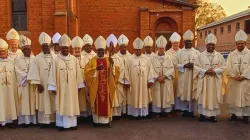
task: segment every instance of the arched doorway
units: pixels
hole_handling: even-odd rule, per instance
[[[176,21],[173,19],[169,17],[162,17],[158,19],[157,19],[155,23],[155,41],[159,36],[163,35],[168,41],[168,46],[167,44],[166,49],[167,51],[170,47],[171,49],[171,42],[170,44],[169,39],[171,35],[173,32],[177,32],[178,31],[178,27]]]

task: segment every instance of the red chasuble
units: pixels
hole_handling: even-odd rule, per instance
[[[98,116],[108,116],[108,104],[109,100],[108,87],[108,78],[107,80],[108,75],[108,71],[106,59],[97,59],[97,66],[102,65],[104,69],[99,71],[98,72],[98,83],[97,96],[96,107],[98,111]]]

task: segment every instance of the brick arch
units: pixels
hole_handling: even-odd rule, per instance
[[[176,32],[178,31],[178,26],[175,20],[169,17],[161,17],[157,19],[154,24],[154,31],[157,32],[163,31]]]
[[[157,19],[156,20],[154,24],[154,33],[155,33],[154,35],[155,39],[161,35],[163,35],[168,41],[170,37],[173,32],[178,32],[178,25],[177,23],[173,18],[169,17],[161,17]],[[169,50],[167,49],[171,48],[171,43],[168,43],[166,47],[166,50]]]

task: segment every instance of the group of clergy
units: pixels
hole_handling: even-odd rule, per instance
[[[31,40],[23,35],[19,35],[16,30],[12,29],[6,35],[7,42],[0,38],[0,124],[3,126],[7,125],[13,127],[17,125],[26,126],[30,124],[40,124],[40,128],[44,128],[51,124],[55,125],[61,131],[67,129],[77,129],[77,117],[85,117],[92,116],[93,126],[111,126],[112,119],[118,118],[124,114],[137,118],[151,117],[151,112],[158,114],[167,114],[174,110],[179,110],[183,111],[182,117],[194,117],[194,113],[198,112],[199,116],[199,121],[206,121],[217,122],[216,118],[220,113],[220,106],[223,102],[224,95],[231,114],[230,120],[234,121],[243,116],[243,122],[248,123],[250,112],[250,52],[246,45],[247,38],[247,34],[241,30],[235,35],[236,49],[228,55],[227,62],[219,52],[215,51],[215,47],[217,42],[216,36],[211,33],[205,39],[206,50],[201,53],[194,48],[192,43],[194,38],[192,31],[188,30],[183,34],[184,46],[181,50],[180,47],[181,36],[174,31],[169,40],[173,46],[167,51],[165,51],[168,42],[164,36],[158,37],[155,43],[156,47],[155,54],[152,50],[154,43],[153,39],[149,35],[143,40],[136,38],[133,43],[134,54],[130,54],[127,49],[130,40],[123,34],[117,39],[112,33],[107,39],[100,36],[94,41],[87,33],[83,38],[76,36],[72,40],[65,34],[61,36],[58,32],[51,38],[47,33],[42,32],[39,37],[42,52],[35,56],[31,51]],[[95,47],[96,53],[92,50],[92,46]],[[120,47],[117,53],[116,46]],[[70,48],[72,48],[72,54],[70,54]]]

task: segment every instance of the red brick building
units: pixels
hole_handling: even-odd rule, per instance
[[[248,34],[248,39],[247,44],[249,48],[250,46],[250,9],[248,9],[246,10],[231,16],[225,18],[219,21],[214,22],[207,25],[198,29],[197,34],[197,48],[200,48],[198,49],[203,50],[205,47],[205,41],[204,41],[206,37],[209,33],[214,33],[216,36],[218,41],[217,42],[217,47],[216,49],[221,52],[229,52],[235,49],[235,35],[240,29],[244,31]]]
[[[26,35],[32,39],[33,52],[37,53],[40,49],[38,42],[38,36],[42,31],[46,32],[52,36],[55,32],[66,33],[72,38],[76,35],[82,36],[87,33],[91,35],[94,39],[100,35],[106,37],[113,32],[117,37],[123,33],[130,39],[129,48],[130,52],[132,49],[132,43],[135,38],[138,37],[144,38],[146,35],[150,35],[154,38],[160,35],[165,35],[168,39],[172,32],[177,32],[182,35],[188,28],[194,31],[195,27],[194,17],[195,15],[194,10],[197,6],[195,0],[0,0],[1,5],[0,6],[0,37],[5,39],[5,35],[10,28],[13,27],[19,31],[19,33]]]

